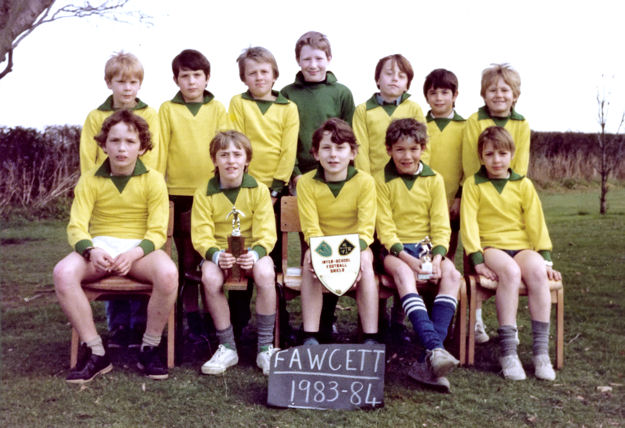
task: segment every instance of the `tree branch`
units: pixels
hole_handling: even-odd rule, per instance
[[[7,74],[12,71],[13,61],[13,49],[10,49],[7,53],[8,57],[7,59],[7,63],[5,69],[1,72],[0,73],[0,79],[1,79]]]

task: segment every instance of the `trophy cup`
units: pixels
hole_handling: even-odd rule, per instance
[[[420,246],[420,251],[418,257],[421,262],[421,268],[422,272],[417,275],[418,280],[427,281],[432,277],[432,247],[431,242],[429,236],[426,236],[423,240],[419,242]]]
[[[236,258],[247,252],[245,245],[245,239],[240,232],[240,220],[239,216],[245,216],[242,212],[238,210],[233,206],[232,210],[226,215],[226,220],[232,215],[232,234],[228,238],[228,252],[230,253]],[[230,274],[226,280],[230,285],[232,289],[237,289],[240,287],[244,289],[247,288],[247,281],[240,266],[236,263],[232,266]]]

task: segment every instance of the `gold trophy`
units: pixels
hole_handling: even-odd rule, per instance
[[[429,236],[426,236],[423,240],[419,242],[420,246],[420,251],[418,257],[421,262],[421,269],[422,273],[417,274],[417,279],[424,281],[431,279],[432,275],[432,245]]]
[[[226,215],[226,220],[232,215],[232,234],[228,238],[228,252],[236,258],[247,252],[245,245],[245,238],[241,236],[240,227],[240,220],[239,216],[245,216],[244,214],[233,206],[232,210]],[[240,266],[235,262],[231,269],[226,281],[229,285],[230,289],[247,288],[247,281]]]

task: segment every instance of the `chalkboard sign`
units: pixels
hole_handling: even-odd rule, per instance
[[[294,347],[274,353],[272,357],[269,377],[267,402],[269,406],[299,408],[322,409],[350,409],[383,407],[384,400],[385,345],[370,345],[332,344],[328,345],[302,346]]]

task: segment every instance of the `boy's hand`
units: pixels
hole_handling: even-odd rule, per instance
[[[554,281],[560,281],[562,278],[561,273],[558,271],[554,270],[551,266],[547,266],[546,269],[548,279]]]
[[[243,269],[248,270],[252,269],[255,262],[255,259],[251,252],[247,252],[247,253],[241,255],[236,259],[236,263]]]
[[[459,198],[455,198],[449,209],[449,214],[450,220],[454,220],[458,218],[460,211],[461,199]]]
[[[236,261],[235,257],[230,253],[226,252],[223,252],[219,257],[218,264],[221,269],[231,269],[234,264]]]
[[[112,264],[110,268],[111,271],[121,276],[127,275],[133,263],[144,255],[143,249],[138,246],[120,254],[114,259]]]
[[[477,265],[476,264],[475,269],[476,273],[485,277],[490,280],[495,281],[498,279],[496,274],[483,263],[481,263]]]
[[[277,197],[271,197],[272,205],[276,205],[275,204],[278,199]]]
[[[91,249],[90,256],[90,261],[94,266],[98,272],[110,272],[113,262],[113,258],[104,250],[100,248],[96,247]]]
[[[293,185],[294,187],[296,186],[298,181],[301,177],[301,175],[297,175],[292,178]]]
[[[440,254],[436,254],[438,255],[435,255],[432,261],[432,271],[431,280],[438,280],[441,276],[441,267],[442,257]]]
[[[405,251],[402,250],[399,255],[399,258],[403,261],[417,274],[422,273],[421,270],[421,261],[415,257],[411,255]]]

